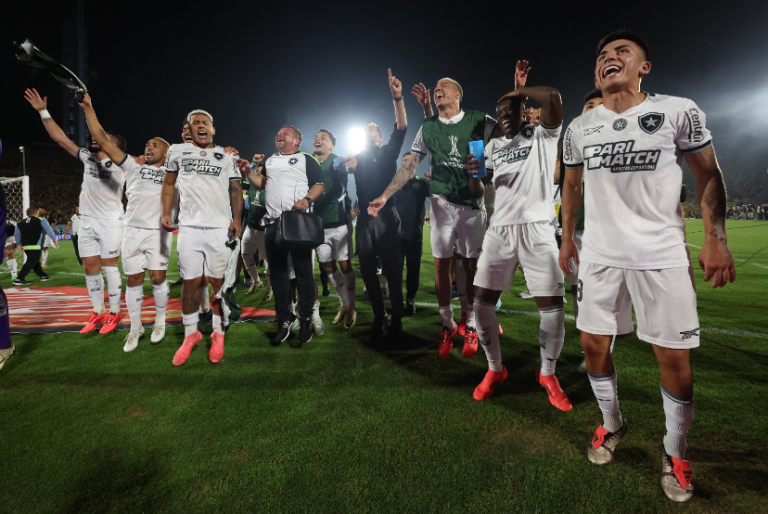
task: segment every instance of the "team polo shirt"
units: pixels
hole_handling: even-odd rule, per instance
[[[125,225],[139,228],[156,229],[161,229],[162,207],[161,194],[165,173],[165,167],[158,167],[146,164],[140,166],[131,156],[127,155],[120,166],[126,173],[126,196],[128,200],[124,221]],[[175,218],[176,214],[172,209],[171,217]]]
[[[79,148],[77,157],[84,165],[83,181],[79,201],[79,206],[81,215],[110,220],[121,220],[124,213],[122,199],[125,182],[125,172],[109,158],[100,161],[87,148]]]
[[[680,216],[680,191],[682,183],[682,154],[701,151],[711,145],[712,139],[706,124],[705,115],[692,100],[673,96],[648,94],[643,102],[619,114],[600,106],[576,118],[567,129],[564,139],[564,162],[568,168],[583,168],[584,186],[585,226],[580,260],[619,268],[647,270],[690,266],[685,240],[685,228]]]
[[[314,213],[320,216],[323,220],[323,224],[324,228],[334,228],[346,224],[347,220],[344,202],[346,195],[348,173],[343,160],[331,153],[323,163],[320,163],[322,174],[322,180],[324,187],[324,191],[322,195],[318,197],[314,205]]]
[[[490,221],[490,227],[539,222],[552,222],[556,217],[553,195],[553,187],[558,141],[562,125],[552,128],[541,125],[528,124],[522,127],[516,136],[508,140],[506,136],[492,139],[485,148],[486,168],[493,173],[493,180],[496,193],[495,209]]]
[[[200,148],[191,143],[173,144],[168,150],[165,167],[167,173],[178,173],[176,184],[180,195],[179,212],[179,226],[188,226],[208,228],[218,228],[229,227],[232,220],[229,189],[231,181],[238,181],[238,194],[240,194],[240,176],[235,157],[225,153],[223,147]]]
[[[265,189],[265,205],[267,213],[264,217],[265,223],[271,223],[277,220],[283,212],[292,210],[295,203],[307,195],[312,186],[322,183],[322,174],[320,166],[313,156],[302,152],[291,154],[279,154],[269,157],[265,164],[265,175],[267,179]]]

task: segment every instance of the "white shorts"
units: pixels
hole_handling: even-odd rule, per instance
[[[42,245],[42,249],[46,249],[54,244],[52,240],[47,234],[46,235],[45,233]]]
[[[78,248],[81,258],[99,256],[103,259],[115,258],[120,256],[123,230],[123,220],[112,220],[96,218],[83,215],[80,229],[78,233]]]
[[[146,270],[167,270],[168,266],[173,239],[173,233],[160,229],[148,229],[129,226],[125,226],[123,230],[122,255],[122,264],[124,273],[129,276],[142,273]]]
[[[223,278],[231,251],[225,244],[228,240],[228,227],[206,228],[186,226],[180,226],[177,240],[178,262],[180,274],[186,280],[191,280],[204,275],[211,278],[218,279]]]
[[[575,263],[572,257],[569,262],[572,272],[570,275],[566,275],[566,284],[570,286],[574,286],[578,285],[578,278],[579,266],[575,264]],[[582,245],[583,230],[574,230],[573,240],[580,256],[581,253]]]
[[[241,245],[241,254],[247,254],[254,255],[258,252],[260,259],[266,260],[265,231],[263,230],[260,231],[247,226],[243,230],[243,235]]]
[[[483,288],[498,291],[508,290],[512,282],[517,265],[521,263],[525,270],[524,274],[528,291],[535,297],[543,297],[564,296],[563,274],[558,265],[559,254],[553,226],[547,222],[490,227],[483,241],[483,251],[478,261],[474,285]]]
[[[431,206],[430,217],[430,238],[432,253],[435,258],[453,258],[454,250],[464,258],[476,258],[480,256],[484,232],[484,217],[481,210],[474,210],[469,206],[455,204],[448,201],[443,194],[430,197]]]
[[[697,313],[696,294],[692,266],[655,270],[634,270],[615,268],[588,262],[582,263],[578,287],[579,316],[577,322],[577,329],[591,334],[610,335],[623,333],[622,320],[626,315],[627,306],[630,300],[634,307],[637,321],[637,334],[639,339],[659,346],[676,349],[686,349],[699,347],[699,322]]]
[[[351,237],[352,231],[350,225],[343,225],[338,227],[330,228],[324,230],[325,238],[325,242],[316,248],[316,252],[320,263],[327,263],[333,261],[346,261],[350,259]]]

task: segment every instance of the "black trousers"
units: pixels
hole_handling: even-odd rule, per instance
[[[278,322],[290,320],[292,316],[290,309],[291,297],[291,290],[288,263],[288,257],[291,257],[294,271],[296,276],[299,296],[299,314],[301,319],[310,318],[314,303],[315,287],[313,277],[312,249],[290,250],[276,245],[277,222],[266,227],[265,238],[266,251],[275,303]]]
[[[72,238],[74,249],[79,265],[83,266],[83,262],[80,257],[78,243],[78,236],[79,235],[76,234],[72,235]]]
[[[43,270],[40,262],[42,251],[38,249],[39,250],[24,250],[27,260],[22,267],[18,275],[18,279],[23,281],[29,272],[34,271],[40,278],[48,276]]]
[[[420,233],[416,237],[400,238],[401,253],[407,269],[406,276],[406,298],[412,300],[414,299],[419,287],[420,267],[423,250],[423,241]]]
[[[361,274],[370,299],[374,315],[378,317],[385,315],[384,302],[380,284],[376,271],[376,259],[380,256],[382,267],[382,272],[389,282],[390,299],[392,310],[392,315],[396,318],[403,318],[402,271],[403,267],[399,239],[400,220],[396,208],[392,207],[385,207],[379,212],[378,217],[371,217],[366,214],[360,215],[356,228],[356,246]]]

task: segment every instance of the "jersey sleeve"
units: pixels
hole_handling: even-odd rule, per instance
[[[166,172],[171,173],[178,173],[179,167],[177,145],[172,145],[168,148],[165,164]]]
[[[484,154],[486,166],[486,170],[493,171],[494,167],[492,157],[495,144],[495,139],[492,139],[485,147]]]
[[[558,140],[560,137],[562,129],[562,122],[555,127],[551,127],[541,124],[537,127],[537,131],[543,139],[551,139]]]
[[[712,139],[710,131],[706,128],[706,116],[692,100],[687,100],[685,105],[678,117],[675,142],[677,147],[684,153],[694,153],[703,150],[712,144]]]
[[[79,160],[85,164],[91,161],[91,153],[87,148],[81,147],[78,149],[77,158]]]
[[[313,157],[309,155],[305,155],[306,165],[306,173],[308,184],[310,190],[314,185],[319,184],[323,184],[322,170],[318,162]]]
[[[578,132],[578,128],[575,122],[572,122],[566,131],[563,142],[563,161],[567,169],[568,168],[575,169],[583,167],[583,159],[577,136]]]
[[[423,125],[421,126],[415,138],[411,148],[411,151],[418,154],[422,156],[428,156],[429,152],[423,139],[422,131],[423,129]]]
[[[228,173],[228,177],[230,181],[234,180],[241,181],[241,175],[237,166],[237,157],[232,155],[226,157],[232,157],[228,159],[229,167]]]
[[[489,115],[485,115],[484,136],[484,140],[489,142],[497,125],[497,121]]]
[[[129,173],[133,173],[139,171],[142,167],[135,161],[134,157],[126,153],[124,159],[120,163],[116,163],[124,172]]]

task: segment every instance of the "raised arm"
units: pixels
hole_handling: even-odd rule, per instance
[[[92,105],[91,99],[88,93],[84,93],[83,101],[78,103],[84,111],[88,128],[92,136],[111,160],[116,163],[122,163],[127,155],[114,144],[105,131],[98,120]]]
[[[425,87],[424,83],[419,83],[414,85],[412,89],[412,93],[416,98],[419,103],[422,107],[424,112],[424,118],[427,119],[433,117],[433,111],[431,101],[431,91]]]
[[[237,166],[242,176],[246,179],[257,189],[264,189],[266,181],[266,178],[259,174],[254,172],[252,166],[246,159],[238,158],[237,161]],[[263,154],[258,154],[254,156],[254,163],[256,164],[260,163],[264,156]],[[256,157],[260,157],[259,161]]]
[[[404,186],[409,180],[415,176],[415,172],[424,156],[416,153],[412,153],[404,158],[402,166],[396,173],[389,185],[381,196],[370,202],[368,208],[368,214],[375,217],[391,196]]]
[[[391,69],[388,69],[388,76],[389,86],[392,94],[395,111],[396,125],[398,130],[405,130],[407,127],[407,119],[402,89],[402,82],[392,75]]]
[[[575,265],[579,266],[579,260],[578,251],[573,240],[578,214],[582,203],[582,185],[583,167],[576,169],[566,169],[561,196],[562,236],[562,242],[559,257],[559,263],[561,270],[568,275],[572,274],[569,260],[573,257]]]
[[[39,93],[34,89],[26,89],[24,97],[33,108],[38,111],[42,119],[45,128],[52,140],[60,146],[72,156],[77,157],[79,147],[67,137],[65,133],[51,117],[47,110],[47,97],[40,97]]]
[[[712,288],[723,287],[729,282],[734,282],[736,275],[733,258],[727,244],[727,238],[725,226],[726,204],[726,192],[723,176],[712,145],[699,152],[685,154],[685,159],[696,178],[696,189],[697,199],[700,205],[702,219],[705,230],[705,240],[699,256],[699,263],[704,272],[704,281],[712,280]]]
[[[562,100],[558,90],[548,86],[535,86],[533,87],[521,87],[503,96],[502,98],[511,98],[515,97],[520,98],[528,97],[542,106],[540,122],[547,127],[556,127],[562,122],[563,116]]]

